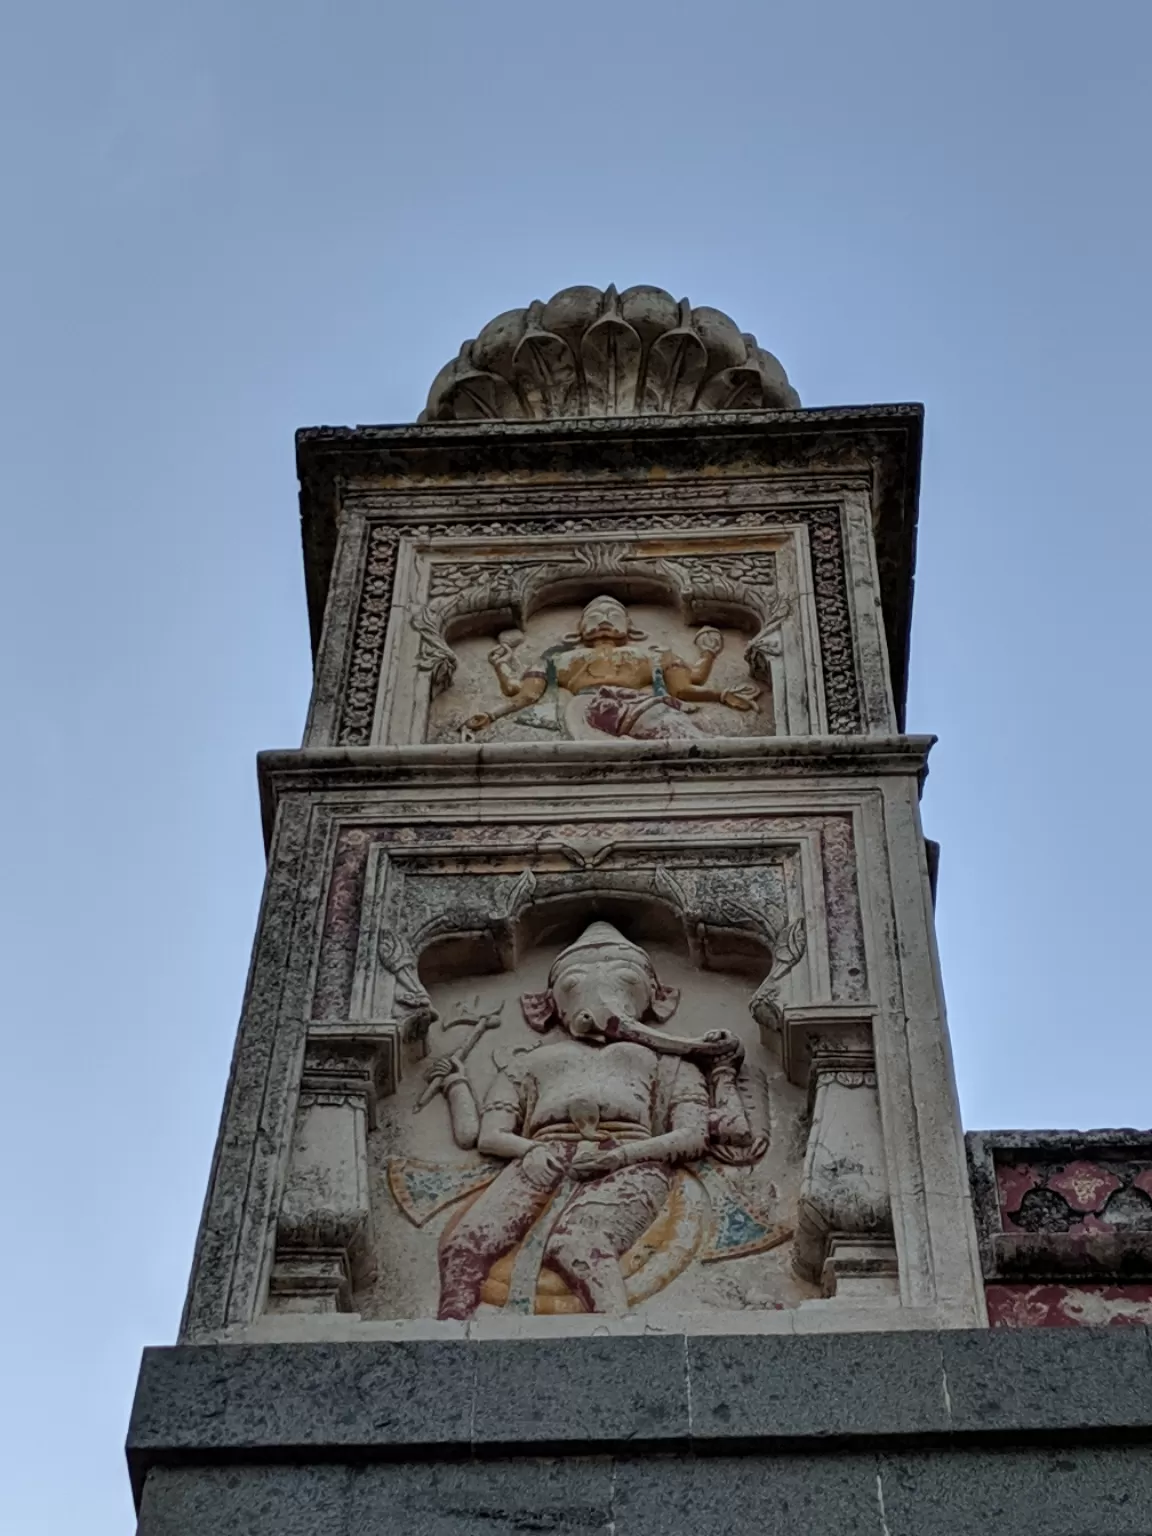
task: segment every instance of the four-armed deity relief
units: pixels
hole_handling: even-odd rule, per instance
[[[741,664],[741,676],[727,685],[717,686],[713,671],[726,643],[720,630],[707,625],[694,635],[695,658],[685,659],[677,650],[659,642],[646,645],[647,633],[633,625],[622,601],[603,594],[586,604],[575,630],[518,664],[517,652],[525,639],[519,632],[509,632],[487,656],[503,699],[470,715],[465,728],[471,734],[487,731],[495,722],[514,716],[523,724],[575,739],[631,738],[638,740],[680,740],[715,733],[715,725],[706,731],[694,717],[703,705],[717,705],[722,712],[744,714],[759,711],[761,690]]]
[[[498,1039],[499,1017],[481,1014],[455,1054],[434,1059],[415,1107],[417,1116],[439,1094],[455,1147],[477,1159],[468,1164],[393,1155],[387,1180],[396,1203],[415,1227],[451,1207],[438,1244],[438,1314],[445,1319],[470,1319],[484,1303],[514,1312],[584,1311],[619,1315],[667,1286],[692,1264],[769,1253],[793,1236],[763,1199],[728,1175],[753,1173],[768,1149],[768,1113],[746,1071],[744,1043],[725,1028],[684,1035],[666,1028],[680,1002],[678,989],[661,983],[649,954],[606,922],[595,921],[553,960],[544,990],[523,993],[518,1000],[525,1024],[543,1038],[538,1044],[492,1052],[493,1071],[483,1089],[475,1085],[468,1059],[481,1038]]]

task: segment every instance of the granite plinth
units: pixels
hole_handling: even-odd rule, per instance
[[[831,1337],[734,1336],[176,1347],[145,1352],[127,1451],[140,1509],[140,1536],[206,1536],[243,1529],[247,1536],[356,1536],[368,1532],[550,1531],[645,1536],[711,1527],[737,1532],[878,1532],[901,1536],[1042,1530],[1061,1536],[1146,1536],[1152,1529],[1152,1350],[1147,1328],[1117,1330],[912,1332]]]

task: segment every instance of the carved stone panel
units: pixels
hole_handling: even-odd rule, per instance
[[[816,613],[809,597],[807,540],[795,531],[785,537],[751,538],[738,534],[664,538],[559,537],[402,540],[381,677],[387,682],[376,712],[376,739],[383,741],[690,739],[710,735],[808,734],[824,708],[817,668]]]
[[[668,1320],[691,1312],[783,1309],[854,1287],[856,1301],[887,1300],[896,1281],[870,1045],[870,1007],[850,817],[833,815],[678,822],[674,832],[658,822],[345,828],[337,840],[313,1002],[314,1029],[392,1031],[396,1080],[378,1097],[363,1151],[371,1202],[371,1256],[351,1256],[323,1304],[379,1320],[634,1312]],[[851,1013],[863,1095],[838,1100],[847,1077],[818,1065],[818,1045]],[[300,1255],[300,1241],[285,1247],[272,1304],[298,1309]],[[859,1199],[834,1174],[839,1155],[867,1164],[871,1204],[857,1221]],[[314,1256],[321,1273],[333,1257],[327,1248]],[[834,1018],[813,1035],[821,1008]]]
[[[431,1076],[417,1070],[386,1105],[370,1149],[375,1205],[388,1229],[374,1286],[356,1298],[363,1316],[436,1315],[447,1318],[600,1312],[620,1316],[639,1309],[655,1320],[707,1308],[772,1308],[820,1294],[791,1265],[805,1098],[786,1078],[747,1010],[748,981],[700,971],[670,944],[631,942],[613,923],[576,923],[570,942],[536,946],[509,975],[470,974],[432,988],[442,1016],[432,1033]]]
[[[639,492],[619,493],[620,509],[577,513],[555,494],[545,503],[520,490],[518,515],[413,519],[401,502],[365,491],[352,504],[369,516],[378,505],[402,515],[369,522],[357,572],[360,593],[335,722],[337,740],[349,744],[548,739],[540,721],[554,713],[565,736],[571,689],[563,677],[583,642],[580,615],[594,598],[616,597],[626,607],[627,629],[648,631],[630,665],[618,654],[608,686],[626,686],[643,698],[661,692],[675,701],[657,712],[703,734],[831,735],[892,728],[884,661],[872,588],[866,507],[855,497],[850,514],[839,506],[804,502],[721,512],[706,507],[697,488],[639,502],[660,508],[644,514],[636,506]],[[551,695],[547,705],[521,694],[514,716],[470,730],[469,719],[507,705],[525,670],[540,670]],[[717,698],[676,698],[677,687],[715,693]],[[680,501],[700,504],[700,510],[671,510]],[[567,677],[583,693],[587,679]]]

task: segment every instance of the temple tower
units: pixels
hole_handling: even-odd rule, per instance
[[[724,315],[652,289],[574,289],[496,318],[438,375],[419,425],[303,430],[296,441],[316,680],[303,745],[259,760],[269,859],[266,894],[178,1350],[152,1352],[145,1366],[131,1448],[145,1533],[424,1530],[516,1529],[525,1510],[574,1530],[675,1531],[718,1517],[717,1467],[767,1439],[848,1437],[849,1382],[886,1383],[862,1433],[930,1432],[940,1409],[940,1340],[985,1325],[984,1296],[933,936],[930,863],[917,809],[932,739],[903,732],[922,419],[918,405],[803,410],[778,362]],[[759,1493],[723,1511],[722,1529],[769,1529]],[[719,1459],[660,1460],[706,1440]],[[832,1486],[788,1463],[809,1493]]]

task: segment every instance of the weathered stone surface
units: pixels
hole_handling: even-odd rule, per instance
[[[148,1351],[128,1451],[141,1502],[141,1536],[281,1535],[359,1536],[392,1530],[460,1534],[476,1529],[683,1533],[711,1530],[887,1533],[891,1536],[991,1536],[1014,1530],[1098,1536],[1147,1536],[1152,1505],[1152,1377],[1147,1329],[916,1333],[814,1339],[596,1338],[523,1343],[226,1347]]]
[[[570,1442],[581,1437],[598,1446],[683,1441],[689,1437],[689,1389],[683,1337],[672,1335],[477,1344],[472,1444],[476,1450],[486,1445],[523,1446]]]
[[[801,1456],[783,1455],[768,1458],[719,1456],[675,1458],[621,1459],[615,1466],[611,1529],[618,1536],[687,1536],[691,1533],[718,1531],[737,1536],[872,1536],[878,1532],[874,1458],[866,1455]]]
[[[862,1453],[849,1449],[784,1455],[519,1458],[457,1463],[419,1461],[389,1464],[193,1466],[151,1472],[140,1511],[138,1536],[406,1536],[516,1536],[543,1531],[563,1536],[690,1536],[713,1529],[746,1536],[997,1536],[1043,1531],[1044,1536],[1147,1536],[1152,1505],[1152,1447],[1146,1444],[1105,1447],[1072,1443],[1053,1448],[1036,1445]]]
[[[942,1362],[947,1385],[952,1427],[959,1432],[1027,1425],[1035,1428],[1073,1430],[1087,1423],[1099,1428],[1152,1423],[1152,1360],[1147,1329],[1140,1327],[1084,1331],[1059,1329],[997,1330],[992,1335],[958,1333],[941,1335]]]
[[[717,1451],[754,1442],[768,1449],[826,1440],[879,1442],[903,1436],[1062,1434],[1125,1428],[1152,1436],[1152,1376],[1148,1329],[1122,1330],[917,1330],[817,1337],[647,1336],[475,1341],[187,1346],[146,1351],[129,1436],[129,1458],[139,1477],[153,1464],[226,1459],[245,1448],[268,1459],[345,1449],[355,1460],[410,1450],[414,1456],[491,1452],[514,1442],[605,1451],[624,1442],[672,1442]]]
[[[743,1438],[834,1438],[944,1432],[953,1428],[936,1336],[910,1332],[905,1334],[835,1336],[797,1340],[774,1338],[693,1338],[688,1341],[688,1367],[691,1390],[691,1434],[694,1441],[722,1441]],[[984,1333],[960,1337],[984,1339]]]
[[[613,1463],[607,1458],[540,1458],[476,1462],[364,1467],[353,1486],[345,1536],[380,1536],[391,1531],[404,1536],[471,1536],[479,1530],[487,1536],[522,1536],[534,1532],[556,1533],[560,1536],[605,1536],[611,1531]]]
[[[1152,1133],[1123,1128],[1091,1131],[1009,1131],[970,1134],[966,1139],[981,1256],[992,1325],[1013,1327],[1152,1324]]]
[[[436,377],[421,421],[603,417],[764,408],[795,409],[800,403],[779,362],[717,309],[693,307],[658,288],[637,285],[621,293],[584,286],[565,289],[546,301],[501,314],[488,323]]]
[[[350,1494],[358,1475],[357,1469],[341,1465],[296,1465],[159,1467],[150,1472],[139,1508],[138,1536],[275,1536],[349,1536]]]
[[[949,1454],[930,1452],[882,1457],[876,1483],[883,1502],[883,1523],[875,1527],[888,1536],[1003,1536],[1009,1533],[1041,1533],[1045,1536],[1146,1536],[1152,1525],[1152,1447],[1145,1445],[1104,1448],[1075,1444],[1053,1449],[1039,1447],[975,1450]]]

